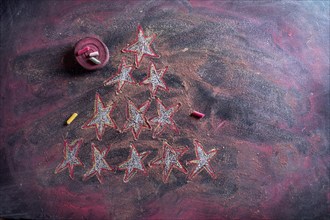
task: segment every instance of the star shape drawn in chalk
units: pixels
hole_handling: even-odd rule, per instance
[[[135,140],[137,140],[143,128],[149,128],[150,130],[150,126],[147,119],[145,115],[150,105],[150,101],[147,101],[137,108],[134,103],[130,100],[128,100],[127,107],[127,120],[125,124],[124,123],[123,131],[127,131],[127,130],[131,129],[133,135]]]
[[[155,53],[151,47],[151,45],[157,35],[153,34],[150,36],[145,36],[144,32],[141,25],[138,25],[137,32],[137,36],[134,43],[130,44],[126,48],[122,49],[122,52],[127,53],[134,53],[135,55],[135,63],[137,68],[139,67],[142,60],[143,56],[147,56],[159,58],[160,56]]]
[[[174,167],[175,168],[187,175],[187,171],[186,169],[181,163],[178,159],[184,155],[182,154],[185,154],[188,149],[189,148],[183,147],[185,148],[178,148],[176,149],[169,145],[168,143],[164,142],[163,145],[163,151],[162,156],[151,161],[149,164],[150,167],[157,166],[162,166],[163,168],[163,176],[162,178],[164,183],[167,183],[170,175]]]
[[[117,127],[114,121],[111,117],[111,114],[114,108],[115,104],[111,102],[105,106],[101,99],[100,95],[96,92],[94,107],[94,114],[92,118],[85,123],[82,127],[82,129],[85,129],[95,127],[97,139],[102,141],[102,137],[105,131],[106,126],[107,127],[111,127],[115,129],[117,129]]]
[[[69,172],[69,175],[72,180],[74,179],[74,167],[77,166],[84,166],[84,165],[80,160],[78,157],[78,152],[83,142],[83,139],[81,138],[76,140],[70,144],[67,140],[64,140],[64,150],[63,148],[64,157],[63,161],[57,166],[55,170],[55,174],[57,174],[68,168]]]
[[[205,152],[204,148],[201,143],[196,140],[194,140],[194,144],[195,152],[197,158],[198,159],[187,162],[187,164],[196,164],[195,168],[192,170],[188,176],[188,179],[192,179],[204,169],[208,172],[210,176],[214,179],[216,178],[215,172],[214,171],[210,164],[210,160],[216,155],[217,150],[215,149],[210,150],[209,152]]]
[[[132,144],[130,144],[130,149],[131,147],[129,158],[124,162],[119,165],[118,164],[118,169],[121,170],[125,170],[125,174],[123,180],[126,183],[139,171],[143,173],[145,175],[147,175],[147,172],[145,167],[143,163],[143,161],[150,153],[149,151],[138,153],[134,145]]]
[[[156,98],[157,106],[157,110],[158,116],[154,117],[150,119],[150,122],[155,123],[157,123],[157,125],[155,129],[154,128],[153,137],[154,137],[158,136],[166,127],[167,126],[168,126],[173,130],[178,133],[179,131],[173,119],[174,114],[178,111],[181,105],[180,103],[177,104],[168,108],[165,107],[162,102],[159,98]]]
[[[118,72],[112,77],[104,81],[104,86],[110,85],[116,83],[118,83],[118,88],[117,86],[116,92],[117,94],[120,93],[125,83],[135,84],[135,82],[132,76],[132,73],[135,67],[131,65],[130,66],[126,64],[126,59],[124,58],[123,57],[121,63],[118,68]]]
[[[102,185],[103,183],[103,177],[101,174],[102,171],[113,171],[115,170],[111,167],[109,165],[106,161],[105,158],[107,155],[110,149],[110,148],[105,149],[101,151],[100,151],[94,143],[92,143],[92,148],[91,146],[92,152],[92,162],[93,164],[91,168],[84,174],[83,179],[84,180],[86,180],[96,175],[97,178]]]
[[[149,84],[150,86],[150,88],[151,96],[154,97],[156,93],[158,88],[168,91],[168,89],[163,79],[163,77],[166,72],[168,68],[169,67],[166,67],[163,69],[156,70],[155,64],[152,62],[150,62],[149,68],[148,77],[143,80],[140,84],[140,85],[145,84]]]

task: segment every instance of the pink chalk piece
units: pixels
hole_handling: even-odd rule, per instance
[[[203,117],[206,115],[197,111],[193,111],[191,114],[191,116],[195,117],[199,119],[203,118]]]
[[[79,56],[89,51],[90,49],[91,48],[87,46],[82,49],[78,51],[77,55]]]
[[[77,62],[84,68],[88,70],[94,70],[99,69],[103,67],[108,63],[109,59],[109,51],[106,45],[97,37],[87,37],[85,38],[80,40],[76,43],[74,51],[74,54],[78,54],[75,57]],[[97,65],[93,62],[91,62],[89,54],[95,53],[93,52],[98,52],[99,54],[97,58],[98,62],[97,61]]]

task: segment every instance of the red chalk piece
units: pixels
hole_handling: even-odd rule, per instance
[[[100,39],[93,37],[87,37],[83,39],[82,39],[76,43],[74,52],[77,62],[84,68],[88,70],[92,70],[99,69],[103,67],[108,63],[109,59],[109,52],[107,47]],[[97,60],[100,61],[100,65],[95,63],[90,61],[89,53],[98,52]]]
[[[191,114],[191,116],[195,117],[199,119],[203,118],[203,117],[206,115],[197,111],[193,111]]]
[[[90,50],[90,47],[86,46],[88,47],[85,47],[82,49],[78,51],[77,55],[79,56]]]

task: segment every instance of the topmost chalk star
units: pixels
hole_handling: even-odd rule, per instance
[[[157,58],[161,57],[155,53],[151,47],[151,45],[157,35],[153,34],[150,36],[145,36],[144,32],[141,25],[138,25],[137,34],[137,36],[135,42],[127,46],[126,48],[122,49],[122,52],[127,53],[134,53],[135,55],[135,64],[137,68],[139,67],[142,60],[143,56],[148,56]]]

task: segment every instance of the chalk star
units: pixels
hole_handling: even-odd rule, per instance
[[[168,144],[169,143],[164,142],[163,145],[163,152],[161,157],[154,160],[149,163],[150,168],[151,167],[155,166],[159,166],[159,165],[163,167],[163,182],[167,184],[170,175],[173,169],[174,168],[175,168],[184,173],[187,174],[187,171],[185,167],[180,163],[179,158],[183,156],[183,154],[185,154],[188,149],[189,148],[181,148],[175,149]]]
[[[150,126],[146,117],[145,118],[145,114],[148,109],[150,105],[150,101],[145,101],[147,102],[143,103],[138,109],[131,100],[128,100],[127,107],[127,120],[124,126],[123,131],[127,131],[127,130],[131,129],[133,135],[135,140],[137,140],[143,128],[150,128]]]
[[[152,97],[154,97],[156,93],[158,88],[162,88],[164,90],[168,91],[168,89],[163,79],[163,77],[166,72],[168,68],[169,67],[166,67],[163,69],[156,70],[155,64],[152,62],[151,61],[149,68],[149,70],[148,77],[143,80],[140,84],[140,85],[145,84],[149,84]]]
[[[214,179],[216,178],[215,172],[214,171],[210,164],[210,160],[216,155],[216,149],[213,149],[206,153],[201,143],[196,140],[194,140],[195,153],[197,158],[197,160],[193,160],[186,163],[189,164],[197,164],[195,168],[191,172],[188,176],[188,179],[192,179],[204,169],[208,172],[210,176]]]
[[[157,116],[150,119],[150,122],[157,123],[158,123],[155,129],[154,128],[153,137],[159,136],[158,135],[167,127],[165,126],[170,126],[171,129],[178,133],[179,131],[173,119],[174,113],[176,113],[179,109],[181,105],[180,103],[177,104],[168,108],[165,107],[160,99],[156,98],[157,106],[158,118]]]
[[[147,175],[147,172],[145,167],[143,163],[143,160],[151,153],[147,151],[147,152],[138,153],[134,145],[132,144],[130,144],[130,149],[131,147],[130,154],[128,160],[120,164],[118,167],[119,170],[125,170],[125,174],[123,180],[126,183],[139,171],[143,173],[145,175]]]
[[[82,127],[82,129],[86,129],[88,128],[95,127],[97,139],[102,141],[102,137],[105,131],[106,126],[107,127],[111,127],[115,129],[117,129],[117,127],[114,121],[111,117],[111,114],[114,108],[115,103],[109,103],[106,107],[104,104],[101,99],[100,95],[96,92],[94,107],[94,114],[92,118],[85,123]]]
[[[93,165],[92,165],[91,169],[86,172],[83,177],[83,180],[86,180],[96,175],[97,178],[102,185],[103,183],[103,177],[101,174],[102,170],[105,171],[113,171],[115,170],[111,167],[109,165],[106,161],[105,158],[107,155],[110,149],[110,148],[105,149],[101,151],[100,151],[94,143],[92,143],[92,161]]]
[[[74,167],[77,166],[84,166],[84,165],[80,160],[78,157],[78,152],[83,142],[83,140],[84,139],[80,138],[69,144],[67,140],[64,140],[64,150],[63,148],[64,157],[63,161],[57,166],[55,170],[55,174],[57,174],[68,168],[69,172],[69,175],[72,180],[74,179],[73,174],[74,176]]]
[[[116,83],[118,83],[118,88],[117,86],[116,93],[118,94],[126,83],[135,84],[135,82],[132,76],[132,71],[133,73],[134,66],[130,66],[126,64],[126,59],[124,58],[123,57],[121,63],[118,68],[118,72],[112,77],[104,81],[104,86],[110,85]]]
[[[151,45],[157,35],[153,34],[150,36],[145,36],[142,28],[141,25],[138,25],[137,36],[135,42],[123,49],[122,52],[130,52],[135,54],[135,63],[137,68],[138,68],[142,60],[143,56],[147,56],[159,58],[159,56],[155,53],[151,47]]]

